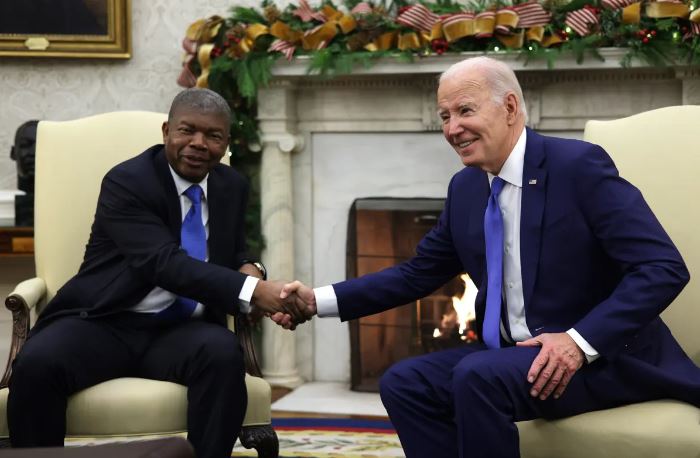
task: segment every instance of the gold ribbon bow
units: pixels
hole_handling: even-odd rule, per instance
[[[622,9],[622,14],[621,16],[623,24],[638,24],[641,20],[641,2],[638,2],[627,6]]]
[[[392,48],[396,39],[397,35],[396,30],[391,32],[387,32],[381,35],[370,43],[364,46],[365,49],[371,52],[382,51],[386,51]]]
[[[357,23],[355,19],[351,15],[345,14],[337,10],[330,5],[326,3],[321,10],[323,14],[327,19],[327,21],[332,23],[341,29],[344,34],[347,34],[351,32],[357,27]]]
[[[521,29],[517,33],[513,33],[509,35],[497,34],[496,36],[499,41],[508,48],[514,49],[518,49],[523,47],[525,35],[525,31]]]
[[[458,13],[442,19],[442,29],[445,39],[450,43],[458,40],[464,37],[475,35],[475,28],[474,13]]]
[[[689,7],[685,4],[673,1],[658,1],[656,2],[652,2],[646,5],[646,15],[651,18],[665,18],[669,17],[684,18],[688,16],[690,12]]]
[[[306,32],[302,38],[302,46],[305,51],[323,49],[337,34],[337,29],[334,22],[327,22],[312,29]]]
[[[280,21],[276,21],[270,28],[269,33],[275,37],[280,39],[294,44],[300,41],[303,36],[303,33],[298,31],[293,30],[286,24]]]
[[[419,49],[422,47],[420,38],[416,32],[401,33],[398,38],[398,43],[397,47],[402,51],[408,50]]]
[[[194,22],[188,26],[185,39],[183,41],[183,47],[186,51],[183,61],[183,69],[178,79],[178,83],[185,87],[207,87],[207,82],[209,71],[211,50],[214,48],[214,44],[208,44],[217,36],[224,19],[218,16],[213,16],[207,19],[201,19]],[[196,56],[202,70],[200,77],[196,77],[192,71],[191,65]]]
[[[502,8],[496,12],[496,29],[503,29],[501,30],[510,29],[514,29],[517,27],[519,19],[517,12],[510,8]]]
[[[203,88],[208,88],[208,78],[210,73],[211,59],[211,52],[214,48],[214,44],[208,43],[200,46],[197,53],[197,58],[200,64],[201,68],[201,75],[197,78],[196,87]]]
[[[492,36],[495,28],[496,22],[496,16],[495,12],[491,11],[483,11],[485,12],[478,13],[475,18],[475,34],[477,38],[484,38]]]

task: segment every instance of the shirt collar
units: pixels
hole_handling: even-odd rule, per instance
[[[176,187],[178,195],[182,195],[188,188],[194,184],[198,184],[202,188],[204,200],[207,200],[207,192],[208,174],[203,178],[201,182],[197,183],[192,183],[178,175],[170,165],[168,165]]]
[[[517,187],[522,187],[522,180],[524,164],[524,157],[526,146],[526,129],[523,128],[522,132],[512,151],[511,152],[503,165],[498,175],[503,180]],[[488,173],[489,182],[490,184],[494,176],[490,173]]]

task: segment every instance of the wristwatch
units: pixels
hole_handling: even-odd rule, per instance
[[[260,262],[251,262],[260,272],[262,274],[262,278],[263,280],[267,280],[267,270],[265,266]]]

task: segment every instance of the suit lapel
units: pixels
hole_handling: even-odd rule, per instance
[[[471,246],[475,247],[480,255],[484,256],[484,264],[485,262],[485,246],[484,223],[484,216],[490,194],[490,188],[486,172],[479,172],[473,181],[473,187],[463,196],[459,198],[470,203],[468,207],[470,210],[468,225],[468,240]]]
[[[209,253],[209,261],[213,263],[222,264],[218,255],[226,252],[221,245],[223,243],[223,236],[225,224],[226,212],[225,206],[226,202],[225,190],[223,188],[221,179],[216,173],[216,168],[209,173],[208,183],[207,202],[209,214],[208,226],[209,228],[209,237],[208,241]]]
[[[165,154],[164,147],[157,154],[154,159],[156,172],[164,190],[165,194],[167,209],[167,219],[169,228],[175,237],[180,240],[180,230],[182,222],[182,215],[179,197]]]
[[[538,268],[542,230],[542,223],[546,197],[546,185],[547,171],[542,167],[544,160],[544,138],[528,128],[523,171],[521,211],[521,267],[523,286],[524,304],[527,311],[533,292]]]

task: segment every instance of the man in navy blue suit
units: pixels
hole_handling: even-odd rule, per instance
[[[129,376],[171,381],[188,387],[187,433],[198,457],[229,458],[243,421],[247,403],[243,354],[237,336],[226,328],[226,314],[248,313],[253,305],[265,312],[288,310],[279,296],[283,283],[265,281],[262,264],[246,261],[244,218],[248,189],[245,179],[232,168],[220,163],[229,143],[230,108],[222,97],[208,89],[187,89],[176,96],[162,129],[164,142],[112,168],[103,179],[90,237],[79,273],[69,280],[48,304],[14,362],[8,402],[8,423],[12,447],[63,446],[66,429],[67,398],[76,392],[110,379]]]
[[[419,243],[415,257],[395,267],[313,290],[297,282],[285,286],[282,295],[295,291],[306,306],[308,315],[339,316],[343,321],[377,313],[425,296],[465,270],[479,287],[475,305],[481,344],[427,354],[399,362],[385,373],[380,384],[381,398],[398,433],[407,457],[519,457],[519,438],[515,422],[537,418],[557,418],[652,399],[670,397],[700,405],[700,372],[679,346],[659,316],[690,279],[681,256],[645,202],[639,190],[620,177],[610,157],[598,146],[581,141],[544,137],[525,127],[527,116],[520,85],[508,65],[482,56],[455,64],[441,76],[436,100],[445,138],[467,167],[452,177],[443,213],[435,227]],[[292,317],[279,313],[272,317],[281,326],[293,327]]]

